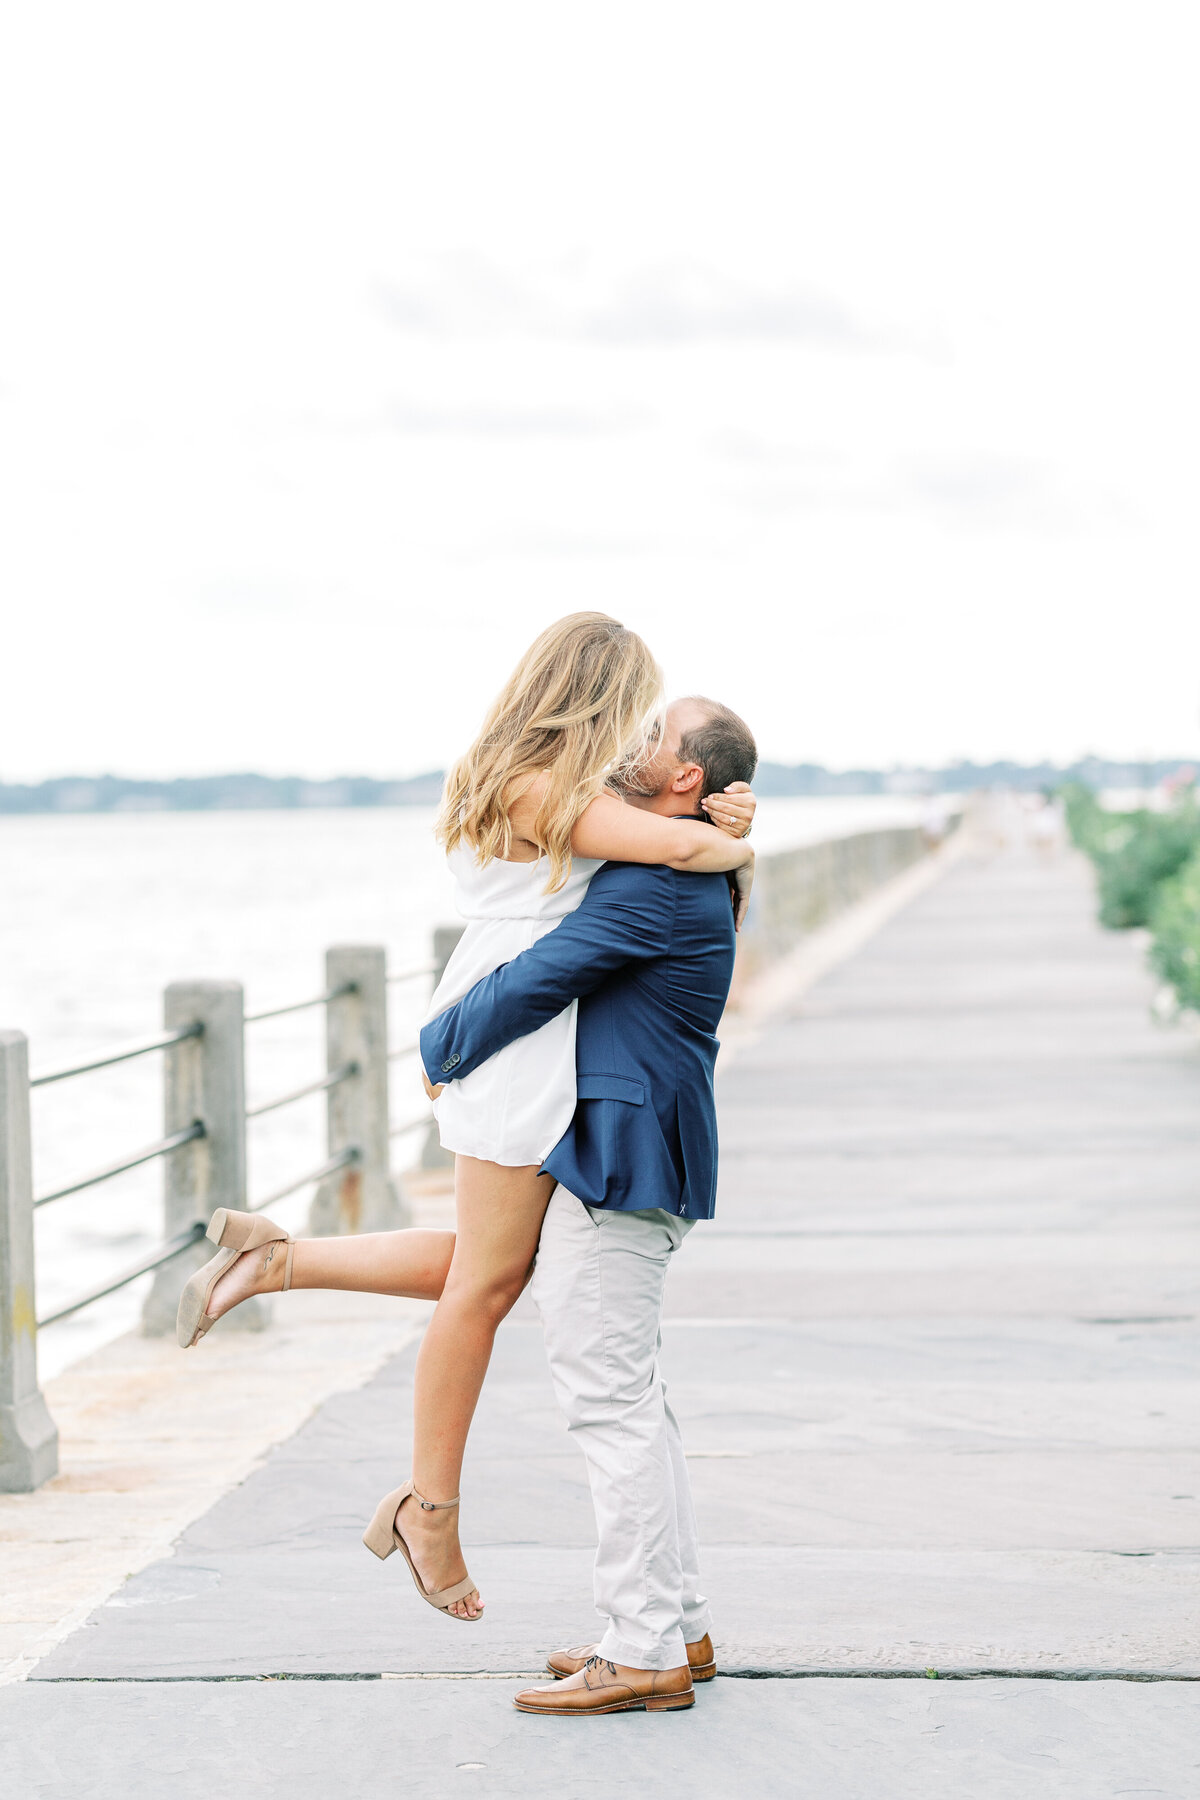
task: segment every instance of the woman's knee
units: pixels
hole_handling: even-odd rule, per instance
[[[469,1274],[457,1273],[452,1267],[443,1295],[476,1316],[491,1319],[497,1324],[506,1316],[519,1298],[529,1278],[528,1266]]]

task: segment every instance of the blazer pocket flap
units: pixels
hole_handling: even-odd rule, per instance
[[[595,1099],[616,1100],[639,1105],[644,1104],[645,1094],[644,1083],[635,1080],[614,1075],[578,1073],[577,1078],[577,1098],[582,1099]]]

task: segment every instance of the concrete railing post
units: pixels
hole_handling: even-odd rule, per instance
[[[466,927],[458,924],[438,926],[433,933],[434,989],[442,981],[447,965]],[[453,1168],[454,1155],[442,1148],[436,1121],[429,1125],[420,1159],[420,1168],[428,1170]]]
[[[37,1383],[33,1210],[27,1041],[20,1031],[0,1031],[0,1492],[30,1492],[58,1472],[58,1435]]]
[[[164,992],[164,1025],[172,1031],[194,1021],[203,1027],[201,1034],[170,1047],[164,1055],[164,1129],[168,1135],[200,1121],[206,1135],[171,1153],[164,1161],[164,1238],[172,1238],[197,1220],[205,1224],[216,1207],[246,1209],[246,1134],[244,1058],[244,1002],[242,984],[230,981],[193,981],[172,983]],[[173,1333],[179,1294],[190,1274],[213,1255],[213,1246],[203,1240],[157,1270],[142,1312],[142,1333],[153,1336]],[[218,1328],[261,1330],[269,1319],[268,1302],[252,1298],[231,1311]]]
[[[312,1235],[335,1235],[398,1229],[412,1223],[405,1200],[390,1171],[388,1052],[388,1020],[385,949],[372,946],[338,946],[327,950],[326,979],[329,990],[353,984],[352,990],[326,1003],[326,1044],[328,1073],[355,1064],[356,1072],[328,1090],[328,1152],[331,1157],[350,1148],[357,1152],[356,1160],[322,1180],[310,1210],[308,1229]]]

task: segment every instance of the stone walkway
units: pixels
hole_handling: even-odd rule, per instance
[[[791,1796],[838,1800],[1152,1793],[1190,1800],[1200,1784],[1200,1370],[1200,1050],[1192,1038],[1151,1026],[1139,944],[1094,928],[1088,872],[1072,859],[1046,864],[1012,853],[965,859],[744,1048],[721,1077],[723,1172],[718,1221],[696,1229],[672,1276],[663,1360],[689,1442],[724,1670],[687,1715],[574,1722],[521,1718],[508,1705],[513,1675],[537,1670],[544,1650],[590,1632],[590,1512],[580,1464],[555,1415],[535,1321],[520,1311],[503,1330],[472,1445],[463,1516],[472,1569],[490,1602],[485,1623],[461,1630],[419,1605],[396,1558],[381,1569],[357,1543],[376,1497],[405,1473],[413,1347],[391,1358],[368,1385],[336,1396],[40,1664],[29,1681],[0,1690],[0,1721],[18,1793],[189,1799],[220,1785],[263,1794],[421,1794]]]

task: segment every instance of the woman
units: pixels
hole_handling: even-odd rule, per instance
[[[219,1253],[189,1281],[180,1302],[179,1342],[193,1345],[221,1314],[250,1295],[295,1287],[338,1288],[438,1300],[415,1365],[413,1479],[384,1498],[363,1540],[381,1558],[401,1549],[421,1597],[456,1619],[477,1621],[484,1607],[460,1552],[456,1508],[466,1439],[498,1327],[527,1282],[554,1181],[538,1169],[569,1124],[575,1106],[574,1005],[439,1095],[437,1110],[442,1144],[455,1152],[456,1232],[414,1231],[296,1241],[263,1217],[220,1210],[208,1228]],[[601,613],[578,613],[559,621],[538,637],[491,708],[478,739],[449,775],[438,822],[468,926],[432,1000],[431,1018],[577,907],[592,874],[604,859],[660,864],[700,872],[729,872],[736,885],[739,917],[748,893],[754,855],[743,841],[755,803],[745,787],[703,802],[713,822],[665,819],[624,805],[605,785],[647,759],[661,725],[662,675],[640,637]]]

